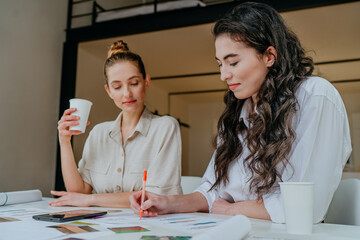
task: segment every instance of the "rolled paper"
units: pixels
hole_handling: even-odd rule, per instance
[[[237,240],[242,239],[250,232],[251,228],[251,224],[248,218],[242,215],[237,215],[235,216],[230,218],[219,224],[219,225],[212,228],[207,231],[193,237],[192,240],[217,240],[221,239],[232,240]]]
[[[5,192],[1,192],[0,195],[0,206],[8,205],[13,204],[24,203],[37,201],[41,201],[42,199],[42,194],[40,190],[36,189],[34,190],[19,191]]]

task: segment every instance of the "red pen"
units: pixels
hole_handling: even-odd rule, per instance
[[[147,177],[147,172],[145,169],[143,177],[143,185],[141,199],[141,207],[140,212],[139,216],[140,214],[140,220],[142,217],[143,211],[142,207],[143,209],[143,204],[145,196],[145,189]]]

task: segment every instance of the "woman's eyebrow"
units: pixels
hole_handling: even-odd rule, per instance
[[[129,81],[135,78],[139,78],[141,76],[137,75],[134,75],[130,77],[127,79]]]
[[[111,84],[116,84],[122,82],[119,80],[114,80],[109,83]]]
[[[222,59],[225,60],[231,57],[237,57],[238,55],[239,54],[232,53],[228,54]],[[215,59],[219,61],[219,60],[216,56]]]
[[[130,77],[125,81],[129,81],[133,79],[139,78],[141,76],[135,75],[134,75]],[[111,84],[115,83],[115,84],[123,82],[120,80],[114,80],[109,83]]]

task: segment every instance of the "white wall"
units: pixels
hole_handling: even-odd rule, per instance
[[[359,112],[353,113],[352,112],[351,119],[351,124],[350,126],[352,127],[351,132],[352,142],[353,152],[352,150],[353,164],[353,170],[360,172],[360,110]],[[358,102],[360,100],[360,96],[359,98]]]
[[[177,95],[172,95],[170,98],[170,112],[169,114],[175,118],[180,120],[182,123],[189,124],[188,117],[188,104],[181,96]],[[182,147],[182,175],[189,175],[189,163],[188,152],[189,150],[188,145],[189,139],[189,135],[191,128],[183,127],[185,126],[180,126],[181,133]]]
[[[67,7],[67,1],[61,0],[15,0],[2,0],[0,10],[0,141],[0,191],[8,191],[38,188],[42,190],[44,196],[48,196],[50,189],[54,188],[55,176],[56,151],[57,137],[57,126],[59,103],[62,56],[62,45],[65,39],[65,34]]]
[[[189,176],[203,176],[204,173],[209,163],[214,150],[212,142],[217,133],[217,123],[220,116],[223,111],[225,106],[222,100],[224,92],[218,92],[216,93],[204,93],[171,95],[170,102],[170,114],[190,126],[189,128],[181,127],[182,141],[182,175]]]
[[[199,103],[190,104],[188,109],[189,113],[189,123],[191,127],[191,130],[189,134],[188,148],[189,148],[188,156],[189,162],[189,170],[188,175],[193,176],[203,176],[204,173],[211,159],[211,157],[214,151],[213,144],[213,140],[217,133],[217,123],[224,109],[224,104],[221,98],[219,98],[219,101],[215,101]]]
[[[334,85],[339,92],[342,98],[345,105],[348,117],[350,128],[351,139],[352,149],[352,153],[350,157],[350,162],[345,166],[345,171],[356,171],[360,172],[360,82],[336,83],[335,81]]]

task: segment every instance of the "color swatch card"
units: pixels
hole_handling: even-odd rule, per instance
[[[138,226],[130,226],[128,227],[120,227],[110,228],[108,229],[118,234],[121,233],[126,233],[143,232],[147,232],[151,230]]]
[[[166,215],[161,215],[154,218],[146,218],[149,224],[159,226],[159,227],[170,228],[182,232],[190,234],[195,234],[200,232],[205,231],[216,226],[223,221],[222,219],[214,218],[210,214],[206,216],[202,216],[194,214],[168,214]]]
[[[5,222],[21,221],[19,219],[10,217],[0,217],[0,223]]]
[[[33,215],[44,214],[49,213],[49,211],[35,208],[24,208],[16,209],[9,208],[2,210],[0,209],[0,224],[3,222],[7,222],[6,219],[8,219],[8,221],[18,221],[31,220]],[[1,220],[2,217],[3,220]]]
[[[191,236],[161,236],[149,235],[145,235],[141,237],[140,240],[188,240],[192,238]]]

